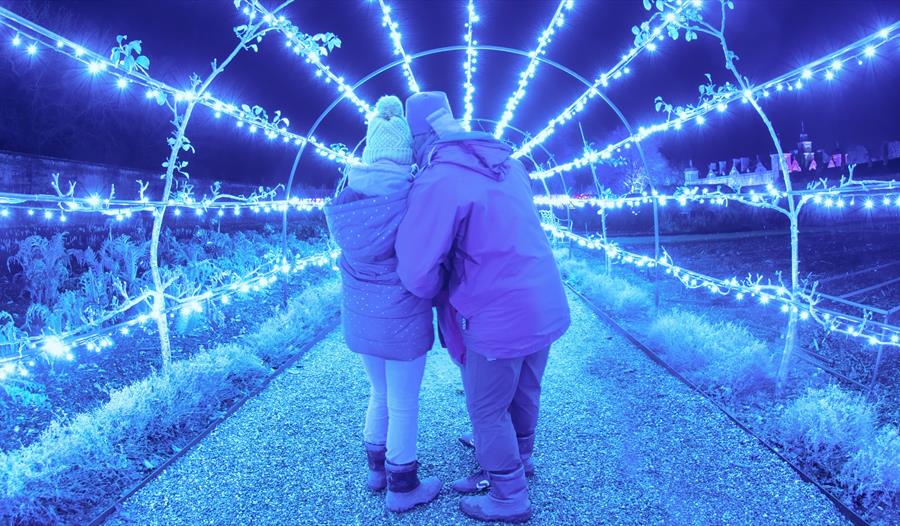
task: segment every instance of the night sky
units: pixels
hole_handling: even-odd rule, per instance
[[[81,64],[45,49],[34,58],[9,45],[12,34],[4,27],[0,34],[0,148],[160,171],[167,151],[169,111],[144,100],[142,90],[121,93],[107,75],[92,78]],[[151,58],[151,75],[171,84],[186,87],[190,72],[208,73],[211,58],[226,56],[237,42],[231,28],[245,21],[230,0],[44,1],[3,1],[1,5],[105,56],[120,33],[143,41],[145,54]],[[729,45],[740,55],[739,67],[753,82],[762,82],[878,30],[900,18],[900,2],[884,0],[735,0],[736,9],[728,14]],[[818,83],[799,94],[785,94],[765,104],[786,146],[796,143],[801,121],[819,148],[860,144],[875,148],[885,140],[900,139],[900,51],[894,41],[866,66],[847,68],[831,86]],[[257,53],[242,53],[211,89],[221,99],[279,109],[291,119],[291,130],[302,134],[337,94],[333,86],[313,77],[313,68],[288,51],[279,35],[269,35]],[[660,121],[652,102],[657,94],[674,103],[694,103],[707,72],[720,82],[729,80],[718,43],[702,36],[695,42],[666,40],[655,53],[637,58],[628,77],[612,83],[607,92],[634,126]],[[292,148],[237,129],[232,121],[216,121],[208,110],[199,109],[187,132],[198,150],[190,159],[193,173],[221,180],[273,184],[286,179],[295,153]],[[306,33],[335,32],[344,42],[325,62],[351,83],[393,59],[377,2],[366,0],[297,0],[285,14]],[[590,79],[616,62],[632,43],[631,27],[649,17],[639,0],[576,0],[574,10],[549,47],[546,55]],[[732,105],[725,114],[711,114],[707,126],[668,133],[663,151],[676,166],[760,154],[767,159],[772,146],[759,119],[745,105]],[[531,50],[555,10],[556,0],[483,0],[476,2],[481,19],[474,32],[479,43]],[[400,24],[407,52],[463,43],[465,0],[393,0],[394,16]],[[548,67],[541,66],[511,124],[535,132],[584,90],[579,83]],[[475,116],[497,120],[526,62],[526,58],[482,52],[475,78]],[[418,60],[412,65],[421,88],[447,91],[457,117],[462,115],[463,52],[455,52]],[[316,135],[325,142],[355,145],[366,132],[353,104],[344,102],[330,115]],[[580,117],[590,140],[605,144],[619,124],[612,112],[597,98]],[[357,91],[370,103],[383,94],[408,95],[400,68],[393,69]],[[547,145],[562,162],[581,153],[577,122],[559,129]],[[300,180],[313,184],[334,184],[336,167],[309,154],[300,165]]]

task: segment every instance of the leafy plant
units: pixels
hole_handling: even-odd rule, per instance
[[[147,269],[146,259],[148,255],[149,241],[136,244],[126,235],[121,236],[104,241],[99,252],[99,258],[103,268],[122,280],[126,285],[127,293],[136,294],[144,285],[143,280],[139,279],[143,271]]]
[[[834,467],[871,441],[875,431],[876,416],[874,407],[866,402],[861,396],[845,390],[833,384],[823,388],[810,388],[787,406],[778,421],[777,432],[788,449],[802,454],[808,459],[820,465]]]
[[[41,409],[47,409],[49,406],[48,398],[45,393],[45,387],[39,383],[19,377],[14,376],[3,379],[0,383],[0,388],[5,396],[0,397],[0,406],[7,410],[14,410],[18,407],[29,407]]]
[[[649,293],[645,290],[632,284],[624,279],[608,275],[602,272],[602,265],[598,264],[593,265],[580,259],[570,258],[561,258],[558,262],[561,273],[564,278],[573,282],[580,291],[598,302],[599,306],[617,314],[629,317],[637,317],[644,316],[652,310],[652,303]]]
[[[271,370],[261,359],[274,363],[294,352],[287,344],[297,343],[323,327],[325,321],[338,312],[339,280],[332,274],[322,286],[308,286],[289,303],[290,307],[240,344],[225,344],[173,363],[167,373],[154,373],[145,379],[110,393],[108,401],[93,410],[70,418],[53,421],[35,442],[16,450],[0,452],[0,487],[4,488],[3,504],[0,508],[0,524],[67,524],[88,522],[96,508],[106,504],[123,490],[139,480],[174,449],[173,438],[185,439],[208,423],[210,418],[227,407],[227,403],[244,393]]]
[[[840,480],[863,499],[867,506],[873,505],[879,501],[883,501],[890,505],[898,506],[900,498],[900,434],[896,426],[886,425],[881,428],[875,436],[852,455],[841,471]]]
[[[292,298],[285,309],[282,309],[261,325],[257,331],[245,338],[246,345],[271,366],[277,367],[292,351],[290,346],[310,337],[324,325],[326,321],[337,316],[340,297],[340,281],[333,277],[318,283],[315,287],[308,287],[300,294]]]
[[[70,273],[72,253],[65,248],[65,233],[57,233],[49,240],[40,236],[31,236],[20,242],[17,254],[9,258],[7,262],[8,268],[11,268],[11,263],[15,263],[23,270],[15,275],[14,279],[24,281],[24,291],[28,293],[31,301],[48,305],[52,304],[59,296],[60,290]]]
[[[112,49],[110,55],[110,61],[115,65],[124,69],[126,72],[131,73],[136,70],[143,74],[147,75],[150,65],[150,59],[146,56],[142,55],[142,40],[127,41],[128,35],[117,35],[117,46]]]
[[[15,321],[11,314],[5,311],[0,311],[0,356],[8,356],[21,353],[24,346],[24,338],[28,335],[16,326]]]
[[[104,311],[113,303],[112,298],[109,296],[114,289],[114,280],[112,274],[92,268],[90,268],[79,276],[80,291],[84,301],[85,314],[87,319],[95,319],[101,316]]]
[[[674,310],[655,319],[649,330],[649,336],[670,363],[678,369],[692,372],[692,378],[708,389],[717,391],[727,396],[744,394],[772,387],[774,383],[774,357],[764,342],[756,338],[743,326],[729,321],[713,322],[702,316],[680,310]]]

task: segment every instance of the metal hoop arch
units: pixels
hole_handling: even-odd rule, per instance
[[[498,121],[494,119],[482,118],[471,118],[471,122],[478,123],[480,128],[484,131],[483,123],[496,125]],[[554,155],[542,144],[537,145],[548,158],[548,163],[552,166],[557,164]],[[347,181],[347,173],[345,169],[343,176],[338,183],[335,192],[335,196],[343,189]],[[519,134],[523,137],[529,137],[528,132],[508,123],[507,128]],[[350,152],[355,155],[365,142],[365,137],[357,142],[356,146]],[[540,181],[547,196],[551,195],[546,179],[541,179]],[[529,155],[528,159],[536,170],[541,168],[535,160]],[[564,178],[560,178],[563,185],[563,190],[568,196],[568,188],[566,187]],[[566,207],[566,218],[570,220],[571,216],[569,207]],[[548,205],[551,211],[554,209]]]
[[[570,68],[550,59],[539,56],[535,58],[542,63],[550,66],[576,80],[589,89],[594,85],[590,81]],[[368,74],[350,87],[353,91],[385,72],[403,64],[405,60],[401,58],[384,65]],[[346,98],[346,93],[342,93],[334,99],[316,119],[306,134],[307,139],[311,138],[324,120],[337,105]],[[411,60],[449,52],[466,52],[470,47],[462,44],[431,49],[409,55]],[[480,51],[488,51],[515,55],[532,59],[530,52],[504,46],[484,45],[477,45],[470,48]],[[289,201],[297,168],[308,143],[306,140],[299,148],[294,160],[285,188],[285,199]],[[596,93],[618,117],[630,136],[634,135],[630,123],[618,107],[601,90]],[[283,248],[284,256],[287,257],[287,209],[284,210],[282,220]],[[643,166],[646,171],[646,160],[640,142],[635,142]],[[561,172],[559,176],[563,181],[563,188],[565,188],[564,176]]]

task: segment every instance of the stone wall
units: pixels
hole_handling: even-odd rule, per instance
[[[37,155],[19,153],[0,150],[0,192],[35,194],[55,194],[51,185],[53,173],[60,173],[60,186],[65,192],[68,188],[68,181],[76,181],[76,195],[81,197],[94,193],[104,196],[108,195],[112,185],[115,185],[116,198],[130,199],[138,197],[138,187],[136,179],[151,183],[146,195],[152,199],[158,199],[161,195],[163,187],[162,170],[155,172],[111,165],[84,162]],[[223,183],[222,192],[236,194],[250,194],[257,188],[253,185],[234,183]],[[201,196],[208,191],[214,181],[191,177],[195,195]]]

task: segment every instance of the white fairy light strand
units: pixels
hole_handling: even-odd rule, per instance
[[[519,158],[528,154],[554,134],[557,126],[566,123],[583,110],[591,100],[600,94],[600,89],[608,87],[611,80],[617,80],[630,73],[630,64],[646,50],[654,52],[658,45],[656,42],[664,39],[664,31],[687,6],[687,1],[677,9],[668,13],[657,12],[645,23],[651,23],[656,19],[662,16],[663,22],[651,31],[652,37],[639,45],[631,47],[621,58],[617,63],[598,75],[590,87],[586,90],[555,117],[548,122],[546,126],[526,142],[521,145],[513,154],[513,158]]]
[[[714,294],[727,295],[734,293],[735,301],[742,301],[748,297],[756,298],[761,306],[779,303],[781,311],[787,313],[792,310],[799,313],[800,321],[813,320],[829,330],[865,340],[869,345],[900,347],[900,328],[817,307],[817,298],[801,291],[795,299],[784,285],[761,284],[761,279],[740,281],[735,277],[728,279],[720,279],[677,266],[666,253],[658,259],[626,251],[612,243],[606,243],[599,239],[594,240],[544,222],[543,228],[555,238],[573,241],[581,247],[605,252],[612,260],[642,268],[662,267],[688,289],[704,289]]]
[[[185,316],[203,312],[203,304],[217,300],[224,305],[230,304],[235,294],[240,297],[251,292],[258,292],[278,281],[278,276],[298,273],[314,267],[334,266],[340,251],[331,252],[305,257],[297,256],[292,264],[283,260],[265,272],[254,271],[231,283],[211,288],[205,292],[182,298],[166,297],[174,303],[162,311],[152,310],[130,319],[110,326],[100,327],[101,324],[125,313],[151,299],[155,292],[147,291],[115,310],[104,314],[100,320],[60,334],[26,337],[19,341],[7,342],[7,346],[20,349],[18,355],[0,358],[0,381],[12,375],[29,376],[28,368],[35,365],[34,357],[40,356],[50,359],[74,360],[76,347],[84,347],[88,352],[98,353],[114,345],[114,338],[130,334],[133,327],[146,324],[161,316],[173,317],[176,311]]]
[[[842,69],[844,64],[854,61],[861,65],[867,63],[862,59],[871,59],[877,56],[878,49],[890,42],[900,37],[900,21],[895,23],[851,44],[744,92],[734,90],[726,91],[713,99],[672,117],[668,120],[646,127],[640,126],[637,133],[607,146],[601,150],[591,150],[578,158],[546,170],[531,172],[530,177],[538,180],[587,166],[592,163],[612,158],[613,153],[629,147],[655,133],[672,130],[680,130],[684,124],[694,121],[698,125],[703,125],[706,121],[705,115],[713,111],[723,112],[730,103],[738,101],[747,102],[751,99],[767,98],[775,93],[781,93],[801,90],[819,75],[825,80],[831,82]]]
[[[900,210],[900,181],[869,181],[863,186],[851,185],[840,187],[799,190],[788,193],[769,184],[765,192],[752,189],[743,193],[728,193],[707,188],[683,188],[673,194],[661,194],[655,191],[635,196],[576,197],[560,194],[541,194],[534,197],[535,205],[557,208],[578,208],[593,207],[605,209],[614,209],[628,207],[633,208],[654,203],[664,206],[670,203],[676,203],[683,206],[693,203],[727,206],[730,201],[753,206],[761,206],[768,203],[773,204],[789,195],[799,196],[802,202],[838,209],[858,207],[862,209],[873,210],[878,208]]]
[[[290,209],[299,212],[309,212],[322,209],[328,203],[328,199],[294,197],[289,200],[263,200],[225,196],[228,201],[219,201],[223,196],[195,200],[189,197],[182,199],[170,199],[166,203],[156,200],[131,200],[103,198],[96,194],[92,194],[87,197],[64,197],[42,194],[25,194],[0,192],[0,219],[10,218],[15,209],[24,211],[26,216],[47,219],[58,219],[62,222],[66,222],[69,215],[80,213],[96,213],[112,217],[118,221],[122,221],[142,212],[154,213],[165,204],[176,217],[182,215],[182,209],[191,210],[191,217],[205,217],[208,211],[211,217],[240,217],[246,209],[254,213],[283,212]],[[31,205],[26,203],[37,203],[56,204],[54,208]]]
[[[466,54],[463,66],[465,76],[465,80],[463,85],[464,93],[464,114],[461,123],[462,127],[467,131],[471,131],[471,123],[474,112],[474,96],[476,89],[472,81],[473,74],[476,68],[478,52],[475,48],[477,44],[473,37],[473,30],[474,26],[480,19],[479,15],[476,13],[474,0],[468,0],[467,7],[467,17],[465,38],[466,48]]]
[[[561,0],[549,24],[539,37],[537,47],[529,53],[530,58],[527,67],[520,73],[516,89],[507,101],[505,105],[503,114],[497,124],[493,136],[498,139],[504,135],[505,130],[512,120],[516,109],[526,93],[529,82],[535,75],[539,62],[538,58],[546,53],[546,48],[551,41],[558,28],[564,25],[566,12],[571,10],[574,5],[574,0]]]
[[[121,90],[127,89],[133,84],[146,88],[145,99],[154,100],[160,97],[171,97],[176,103],[195,100],[198,96],[190,90],[181,90],[157,80],[137,70],[129,72],[95,52],[73,42],[0,6],[0,25],[4,25],[16,32],[12,40],[14,47],[17,38],[20,42],[25,38],[30,39],[32,45],[40,45],[71,58],[86,65],[91,75],[105,73],[116,79],[116,86]],[[260,130],[270,141],[281,137],[281,142],[297,145],[308,143],[324,158],[344,164],[352,165],[361,164],[359,158],[326,146],[314,137],[307,138],[289,131],[282,119],[275,123],[271,123],[246,104],[227,103],[214,97],[207,91],[195,102],[212,110],[216,118],[226,115],[233,117],[238,127],[245,127],[251,135]]]
[[[293,29],[295,25],[283,15],[277,16],[262,6],[258,0],[240,0],[244,6],[243,13],[249,17],[261,16],[264,21],[286,38],[286,46],[299,56],[304,50],[304,43],[298,34]],[[364,116],[370,115],[373,111],[373,106],[356,94],[352,86],[347,83],[342,76],[335,74],[318,53],[314,52],[304,53],[305,61],[316,68],[315,77],[324,77],[326,83],[333,83],[338,91],[351,101]]]
[[[399,31],[399,24],[395,22],[391,16],[391,7],[386,4],[384,0],[378,0],[382,13],[382,26],[387,28],[392,45],[394,55],[401,57],[403,61],[402,70],[407,82],[409,90],[413,93],[417,93],[421,91],[411,67],[412,59],[405,51],[402,44],[402,35]]]

